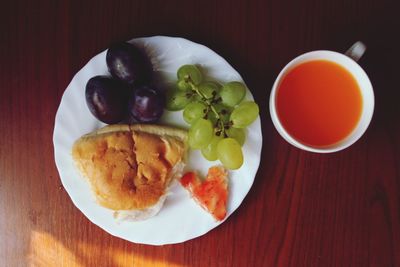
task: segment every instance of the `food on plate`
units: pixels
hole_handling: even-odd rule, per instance
[[[192,93],[183,91],[178,89],[172,89],[167,91],[166,96],[166,109],[170,111],[177,111],[181,110],[187,106],[191,101],[191,99],[194,95]]]
[[[121,120],[148,123],[157,121],[163,113],[165,102],[165,94],[152,85],[152,66],[150,60],[145,53],[134,44],[124,42],[112,45],[107,51],[106,62],[110,73],[113,77],[101,76],[97,76],[90,79],[86,86],[86,100],[88,107],[93,115],[102,122],[109,124],[121,122]]]
[[[221,136],[213,135],[212,139],[209,144],[201,149],[201,154],[202,152],[203,157],[210,161],[218,160],[218,156],[217,149],[219,142],[224,138]]]
[[[123,218],[133,220],[145,219],[155,215],[161,208],[167,195],[170,182],[176,175],[180,175],[184,165],[186,149],[187,132],[181,129],[158,125],[143,124],[127,125],[110,125],[83,136],[74,143],[72,150],[72,156],[80,171],[87,179],[98,203],[102,206],[114,210],[116,218]]]
[[[203,181],[201,181],[198,176],[195,172],[189,172],[184,175],[180,180],[181,185],[189,191],[192,197],[199,205],[213,216],[217,221],[221,221],[226,217],[227,209],[228,188],[227,171],[223,167],[219,166],[212,166],[208,171],[207,178]]]
[[[212,121],[214,125],[218,125],[219,120],[222,123],[227,126],[224,128],[228,129],[232,127],[228,127],[231,111],[232,113],[232,108],[229,107],[221,103],[217,103],[213,105],[214,110],[215,108],[216,113],[212,112],[209,112],[208,117],[208,119]],[[218,114],[218,118],[217,116],[216,114]]]
[[[88,107],[94,116],[103,122],[113,124],[123,121],[134,121],[138,123],[154,123],[161,117],[165,108],[171,111],[183,110],[183,119],[190,125],[189,131],[158,125],[141,124],[129,125],[125,124],[108,126],[83,136],[75,142],[72,152],[73,157],[82,174],[87,178],[99,204],[114,211],[117,218],[145,219],[154,215],[160,210],[167,195],[169,185],[175,174],[182,171],[187,145],[193,149],[199,149],[204,158],[211,161],[219,160],[224,166],[215,166],[210,168],[205,181],[201,181],[195,172],[189,172],[182,177],[181,184],[190,191],[194,199],[218,220],[224,219],[226,215],[227,189],[227,169],[235,170],[240,168],[244,162],[242,147],[246,138],[245,128],[257,119],[259,112],[258,105],[253,101],[245,100],[246,88],[242,82],[232,81],[222,84],[216,81],[205,80],[199,65],[183,65],[178,69],[176,87],[167,91],[166,95],[152,83],[153,70],[150,60],[144,52],[136,45],[124,42],[112,45],[107,51],[106,62],[111,76],[97,76],[90,79],[86,86],[86,99]]]
[[[185,81],[189,76],[191,79],[192,83],[196,84],[194,85],[199,85],[202,81],[203,77],[201,72],[197,66],[187,64],[189,65],[184,65],[179,68],[177,72],[177,73],[178,80]],[[185,89],[184,90],[188,88],[189,84],[186,84],[186,86],[181,88],[181,89]]]
[[[98,119],[103,122],[110,124],[117,123],[123,120],[125,116],[126,112],[127,99],[129,92],[128,87],[119,81],[106,76],[95,76],[88,81],[86,85],[86,89],[85,93],[86,101],[88,107],[91,113]]]
[[[240,144],[235,139],[228,137],[224,138],[218,142],[217,147],[217,152],[218,158],[225,167],[229,169],[239,169],[243,162],[243,155]]]
[[[221,87],[218,83],[210,81],[206,81],[201,83],[198,85],[198,90],[201,95],[205,98],[207,99],[211,99],[217,94],[220,92]]]
[[[224,85],[220,93],[221,99],[222,99],[222,103],[226,105],[226,106],[233,107],[240,103],[244,98],[246,93],[246,90],[242,82],[232,81],[234,82],[229,82],[225,84]]]
[[[192,127],[190,127],[188,135],[189,139],[188,139],[190,147],[197,149],[199,149],[205,147],[210,142],[213,137],[213,127],[211,121],[206,119],[200,118],[193,123]]]
[[[230,117],[232,124],[233,128],[244,128],[251,124],[258,116],[259,112],[259,108],[257,104],[255,102],[251,101],[245,101],[241,103],[240,103],[237,108],[233,110]]]
[[[148,84],[151,80],[153,71],[150,59],[147,57],[146,53],[139,48],[135,45],[130,43],[124,42],[113,44],[108,50],[106,56],[106,61],[109,71],[113,77],[117,79],[127,83],[131,85],[139,85]]]
[[[130,113],[135,120],[139,122],[155,122],[160,118],[163,113],[164,108],[165,104],[165,98],[163,94],[159,91],[149,86],[142,86],[135,89],[133,96],[129,101],[129,109]]]
[[[183,118],[188,124],[192,124],[196,120],[203,117],[204,115],[204,111],[207,107],[205,104],[200,101],[193,101],[195,102],[191,102],[184,108],[183,113]]]
[[[246,133],[244,129],[237,128],[231,127],[226,131],[227,136],[232,138],[234,139],[242,146],[244,145],[246,137]]]
[[[192,149],[200,149],[203,156],[208,160],[213,161],[219,159],[224,166],[229,169],[239,169],[243,164],[244,159],[241,147],[244,145],[246,136],[245,128],[250,125],[258,118],[259,112],[259,107],[254,101],[244,100],[246,95],[246,88],[243,83],[236,81],[228,82],[222,85],[214,81],[206,81],[203,76],[199,67],[195,65],[182,65],[177,72],[177,79],[176,88],[172,88],[167,92],[166,105],[166,109],[172,111],[183,110],[183,118],[190,126],[188,143]]]

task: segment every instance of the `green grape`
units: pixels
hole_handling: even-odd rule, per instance
[[[177,88],[181,90],[186,91],[191,90],[191,87],[189,83],[188,83],[184,80],[179,80],[177,83]]]
[[[234,170],[239,168],[242,166],[243,162],[243,155],[242,150],[240,145],[235,139],[231,138],[225,138],[221,140],[220,140],[217,146],[217,151],[218,157],[221,162],[226,168]]]
[[[184,80],[190,78],[195,85],[197,85],[201,83],[202,79],[202,75],[199,69],[194,65],[183,65],[178,69],[177,74],[178,80]]]
[[[233,138],[242,146],[244,145],[246,137],[246,134],[244,129],[242,129],[230,127],[226,132],[227,136]]]
[[[199,118],[201,118],[205,116],[205,113],[207,109],[206,105],[204,103],[195,101],[197,102],[192,102],[188,104],[185,108],[183,112],[183,117],[185,121],[189,124],[191,124]]]
[[[258,116],[259,112],[259,108],[257,104],[255,102],[251,101],[247,101],[240,103],[239,106],[234,109],[230,116],[230,120],[232,121],[233,125],[233,127],[238,128],[244,128],[251,124]]]
[[[212,121],[201,118],[199,118],[192,124],[190,130],[189,128],[188,137],[188,142],[190,147],[196,149],[200,149],[208,145],[210,142],[213,136],[213,127],[211,122]]]
[[[166,109],[171,111],[175,111],[182,110],[190,101],[190,95],[186,92],[175,89],[172,89],[167,91],[166,98]]]
[[[198,87],[199,92],[207,99],[211,99],[212,98],[219,93],[219,89],[220,90],[217,83],[208,81],[200,84]]]
[[[205,147],[201,149],[201,152],[204,157],[205,158],[210,161],[214,161],[218,159],[217,146],[219,142],[219,141],[223,139],[222,136],[213,135],[213,136],[210,143]]]
[[[233,107],[241,102],[243,98],[244,98],[246,93],[246,89],[243,83],[235,81],[231,82],[229,82],[224,85],[221,90],[220,95],[222,99],[222,103],[228,106]]]
[[[219,82],[213,81],[209,81],[209,82],[214,84],[218,89],[219,92],[222,88],[222,86]]]
[[[207,114],[206,118],[211,121],[214,126],[216,127],[217,125],[217,119],[215,114],[213,113],[215,112],[209,111]]]
[[[222,104],[214,104],[213,106],[216,111],[218,112],[219,116],[223,123],[225,123],[229,122],[231,111],[232,109]],[[216,116],[214,112],[210,112],[209,115],[209,119],[215,124],[217,120]]]

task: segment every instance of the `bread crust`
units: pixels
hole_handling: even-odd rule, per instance
[[[112,125],[108,125],[103,127],[99,129],[84,135],[76,141],[78,142],[82,139],[88,138],[99,135],[112,133],[119,132],[126,132],[139,131],[162,136],[168,136],[175,137],[180,139],[186,143],[187,139],[187,131],[183,129],[169,126],[150,124],[134,124],[130,125],[126,124],[116,124]]]

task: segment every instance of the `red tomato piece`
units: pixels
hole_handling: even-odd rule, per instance
[[[219,166],[214,166],[209,169],[206,179],[203,181],[200,180],[196,173],[192,172],[188,172],[182,177],[180,181],[181,185],[189,191],[194,199],[199,203],[201,207],[211,214],[216,220],[220,221],[224,219],[226,215],[226,209],[228,194],[227,175],[227,171],[223,167]]]

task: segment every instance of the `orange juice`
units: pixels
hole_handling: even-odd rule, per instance
[[[361,92],[357,82],[351,73],[339,64],[326,60],[312,60],[296,66],[285,75],[278,87],[275,101],[278,117],[286,131],[296,140],[306,145],[316,147],[326,147],[334,144],[346,138],[353,130],[357,125],[361,115],[363,105]]]

